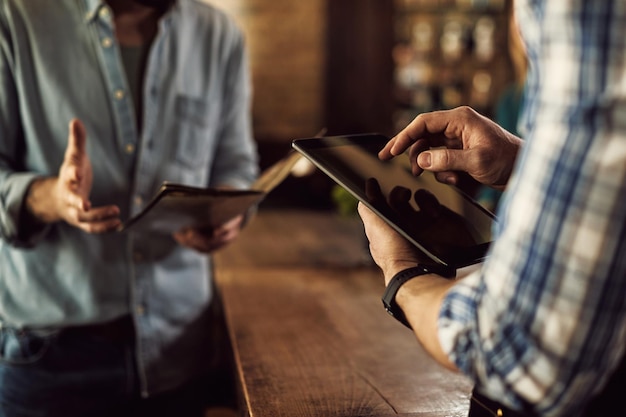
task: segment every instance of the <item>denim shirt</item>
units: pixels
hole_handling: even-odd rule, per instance
[[[115,38],[112,12],[104,2],[93,0],[0,0],[0,324],[16,328],[55,329],[71,325],[99,323],[132,313],[137,327],[137,355],[145,395],[172,387],[206,367],[210,334],[205,318],[212,294],[210,282],[210,257],[179,246],[170,235],[129,232],[94,235],[60,222],[32,231],[20,227],[23,202],[30,183],[37,177],[57,175],[68,140],[68,123],[74,116],[82,120],[87,129],[87,149],[93,168],[93,187],[90,197],[93,206],[116,204],[121,208],[122,221],[142,209],[164,180],[199,186],[248,186],[257,175],[257,158],[250,125],[250,88],[243,36],[235,24],[220,11],[198,0],[180,0],[160,21],[157,35],[150,50],[143,88],[143,131],[138,133],[131,95]]]

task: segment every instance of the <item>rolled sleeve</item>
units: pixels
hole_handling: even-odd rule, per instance
[[[543,416],[578,416],[594,394],[600,392],[622,359],[626,342],[626,204],[626,131],[622,118],[626,108],[624,29],[625,9],[612,2],[572,2],[567,4],[547,2],[516,2],[516,11],[527,45],[532,68],[537,69],[528,80],[526,119],[527,142],[498,212],[499,223],[488,259],[479,271],[459,282],[446,296],[439,316],[439,337],[441,345],[458,368],[473,378],[481,391],[513,408],[530,410]]]
[[[35,179],[39,178],[39,174],[29,173],[16,173],[11,175],[0,183],[0,236],[10,244],[20,247],[30,247],[36,244],[39,239],[44,235],[48,227],[40,223],[29,223],[34,221],[25,217],[25,211],[24,207],[26,195],[31,184]]]

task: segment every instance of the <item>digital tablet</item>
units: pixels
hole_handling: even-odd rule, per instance
[[[457,269],[483,261],[491,242],[493,224],[496,220],[495,216],[466,194],[456,187],[438,182],[432,173],[427,172],[415,177],[410,170],[410,163],[406,153],[387,161],[380,160],[377,155],[389,140],[386,136],[375,134],[355,135],[297,139],[292,142],[292,146],[332,179],[371,209],[436,263]]]

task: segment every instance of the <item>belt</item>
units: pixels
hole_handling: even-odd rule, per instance
[[[135,329],[132,316],[128,315],[108,322],[96,324],[74,326],[63,329],[61,333],[93,337],[106,340],[112,342],[124,342],[133,341],[135,336]]]
[[[532,417],[534,415],[510,409],[502,404],[487,397],[481,394],[474,389],[471,396],[470,403],[470,408],[468,417]]]

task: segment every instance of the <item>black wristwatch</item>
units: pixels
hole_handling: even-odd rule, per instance
[[[417,266],[405,269],[397,273],[389,282],[383,295],[382,300],[385,310],[392,316],[409,328],[411,327],[407,320],[405,315],[396,302],[395,298],[399,289],[403,284],[411,279],[422,275],[434,273],[446,278],[453,278],[456,274],[456,269],[442,265],[434,265],[418,264]]]

